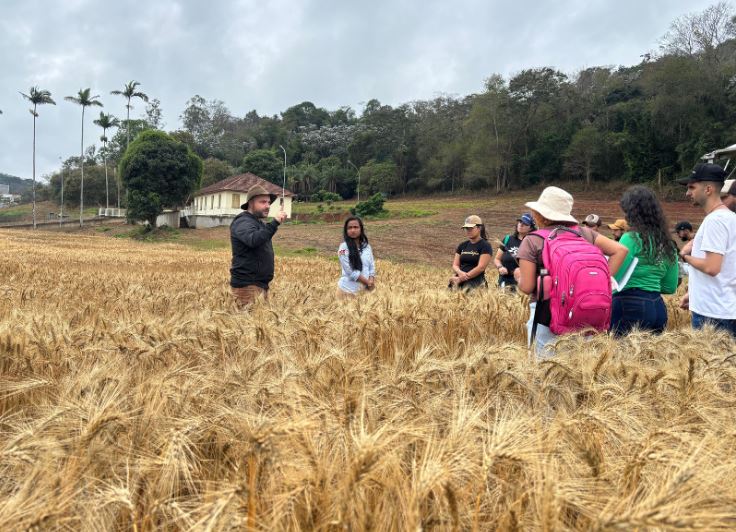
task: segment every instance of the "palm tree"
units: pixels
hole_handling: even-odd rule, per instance
[[[126,84],[122,91],[117,90],[111,91],[111,94],[116,95],[122,95],[127,100],[126,107],[127,111],[126,126],[126,152],[129,145],[130,137],[130,110],[132,109],[131,100],[133,98],[139,98],[148,103],[148,96],[142,92],[136,91],[136,88],[141,84],[138,82],[133,80]]]
[[[106,114],[101,111],[98,119],[93,121],[97,125],[103,129],[103,135],[99,138],[103,142],[104,150],[103,154],[104,158],[106,189],[106,209],[109,209],[108,173],[107,166],[107,143],[108,139],[106,135],[106,130],[110,128],[119,126],[119,120],[110,114]]]
[[[85,108],[89,106],[97,106],[102,107],[103,105],[98,99],[100,95],[90,96],[91,90],[90,88],[80,89],[77,96],[68,96],[64,99],[82,106],[81,139],[81,148],[80,152],[81,160],[81,175],[80,198],[80,227],[83,227],[83,210],[84,206],[83,202],[84,180],[84,120]]]
[[[33,117],[33,171],[32,194],[32,206],[33,228],[36,229],[36,203],[35,190],[36,186],[35,173],[36,168],[35,161],[36,119],[39,116],[37,110],[37,105],[50,104],[55,105],[55,101],[51,98],[51,93],[47,90],[39,90],[37,86],[35,86],[30,89],[29,94],[20,93],[22,96],[33,104],[33,108],[29,110]]]

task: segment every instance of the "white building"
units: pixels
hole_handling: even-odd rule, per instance
[[[242,212],[248,190],[255,185],[261,185],[270,193],[280,197],[272,204],[269,216],[275,216],[281,208],[282,194],[282,188],[251,173],[247,173],[233,176],[204,188],[195,193],[192,203],[183,211],[189,227],[204,228],[225,225],[229,226],[234,218]],[[287,213],[291,213],[291,205],[294,195],[291,191],[285,190],[283,195],[284,209]]]

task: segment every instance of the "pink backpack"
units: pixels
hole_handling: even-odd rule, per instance
[[[601,250],[581,236],[578,226],[570,227],[559,226],[553,229],[538,230],[531,234],[539,236],[545,239],[542,255],[544,267],[538,280],[538,301],[550,300],[551,319],[550,328],[551,332],[558,335],[589,328],[599,331],[607,331],[610,326],[612,299],[612,292],[608,262]],[[535,335],[538,315],[535,315],[532,337]]]

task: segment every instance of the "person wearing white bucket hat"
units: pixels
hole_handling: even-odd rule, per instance
[[[573,198],[570,194],[560,188],[552,186],[544,189],[537,201],[528,202],[524,205],[530,209],[536,225],[542,230],[559,227],[571,230],[599,249],[609,258],[608,267],[611,275],[616,273],[626,257],[628,250],[620,244],[586,227],[580,227],[572,214]],[[531,346],[535,316],[537,309],[536,293],[539,274],[545,268],[542,251],[547,238],[527,238],[523,240],[518,253],[519,267],[515,273],[520,291],[531,295],[530,316],[527,325],[529,345],[536,349],[538,357],[552,356],[553,352],[550,347],[557,337],[549,328],[551,320],[550,303],[548,299],[539,303],[540,307],[537,317],[537,328],[535,336],[535,345]]]
[[[729,208],[732,212],[736,212],[736,179],[729,179],[725,181],[720,193],[721,199],[724,205]]]

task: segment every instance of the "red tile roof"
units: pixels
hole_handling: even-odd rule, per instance
[[[235,175],[201,189],[194,194],[194,196],[200,196],[225,191],[241,192],[245,193],[252,187],[256,185],[260,185],[265,188],[268,192],[280,196],[282,192],[282,188],[259,177],[251,173],[244,173],[246,174]],[[290,197],[295,195],[287,189],[284,196]]]

